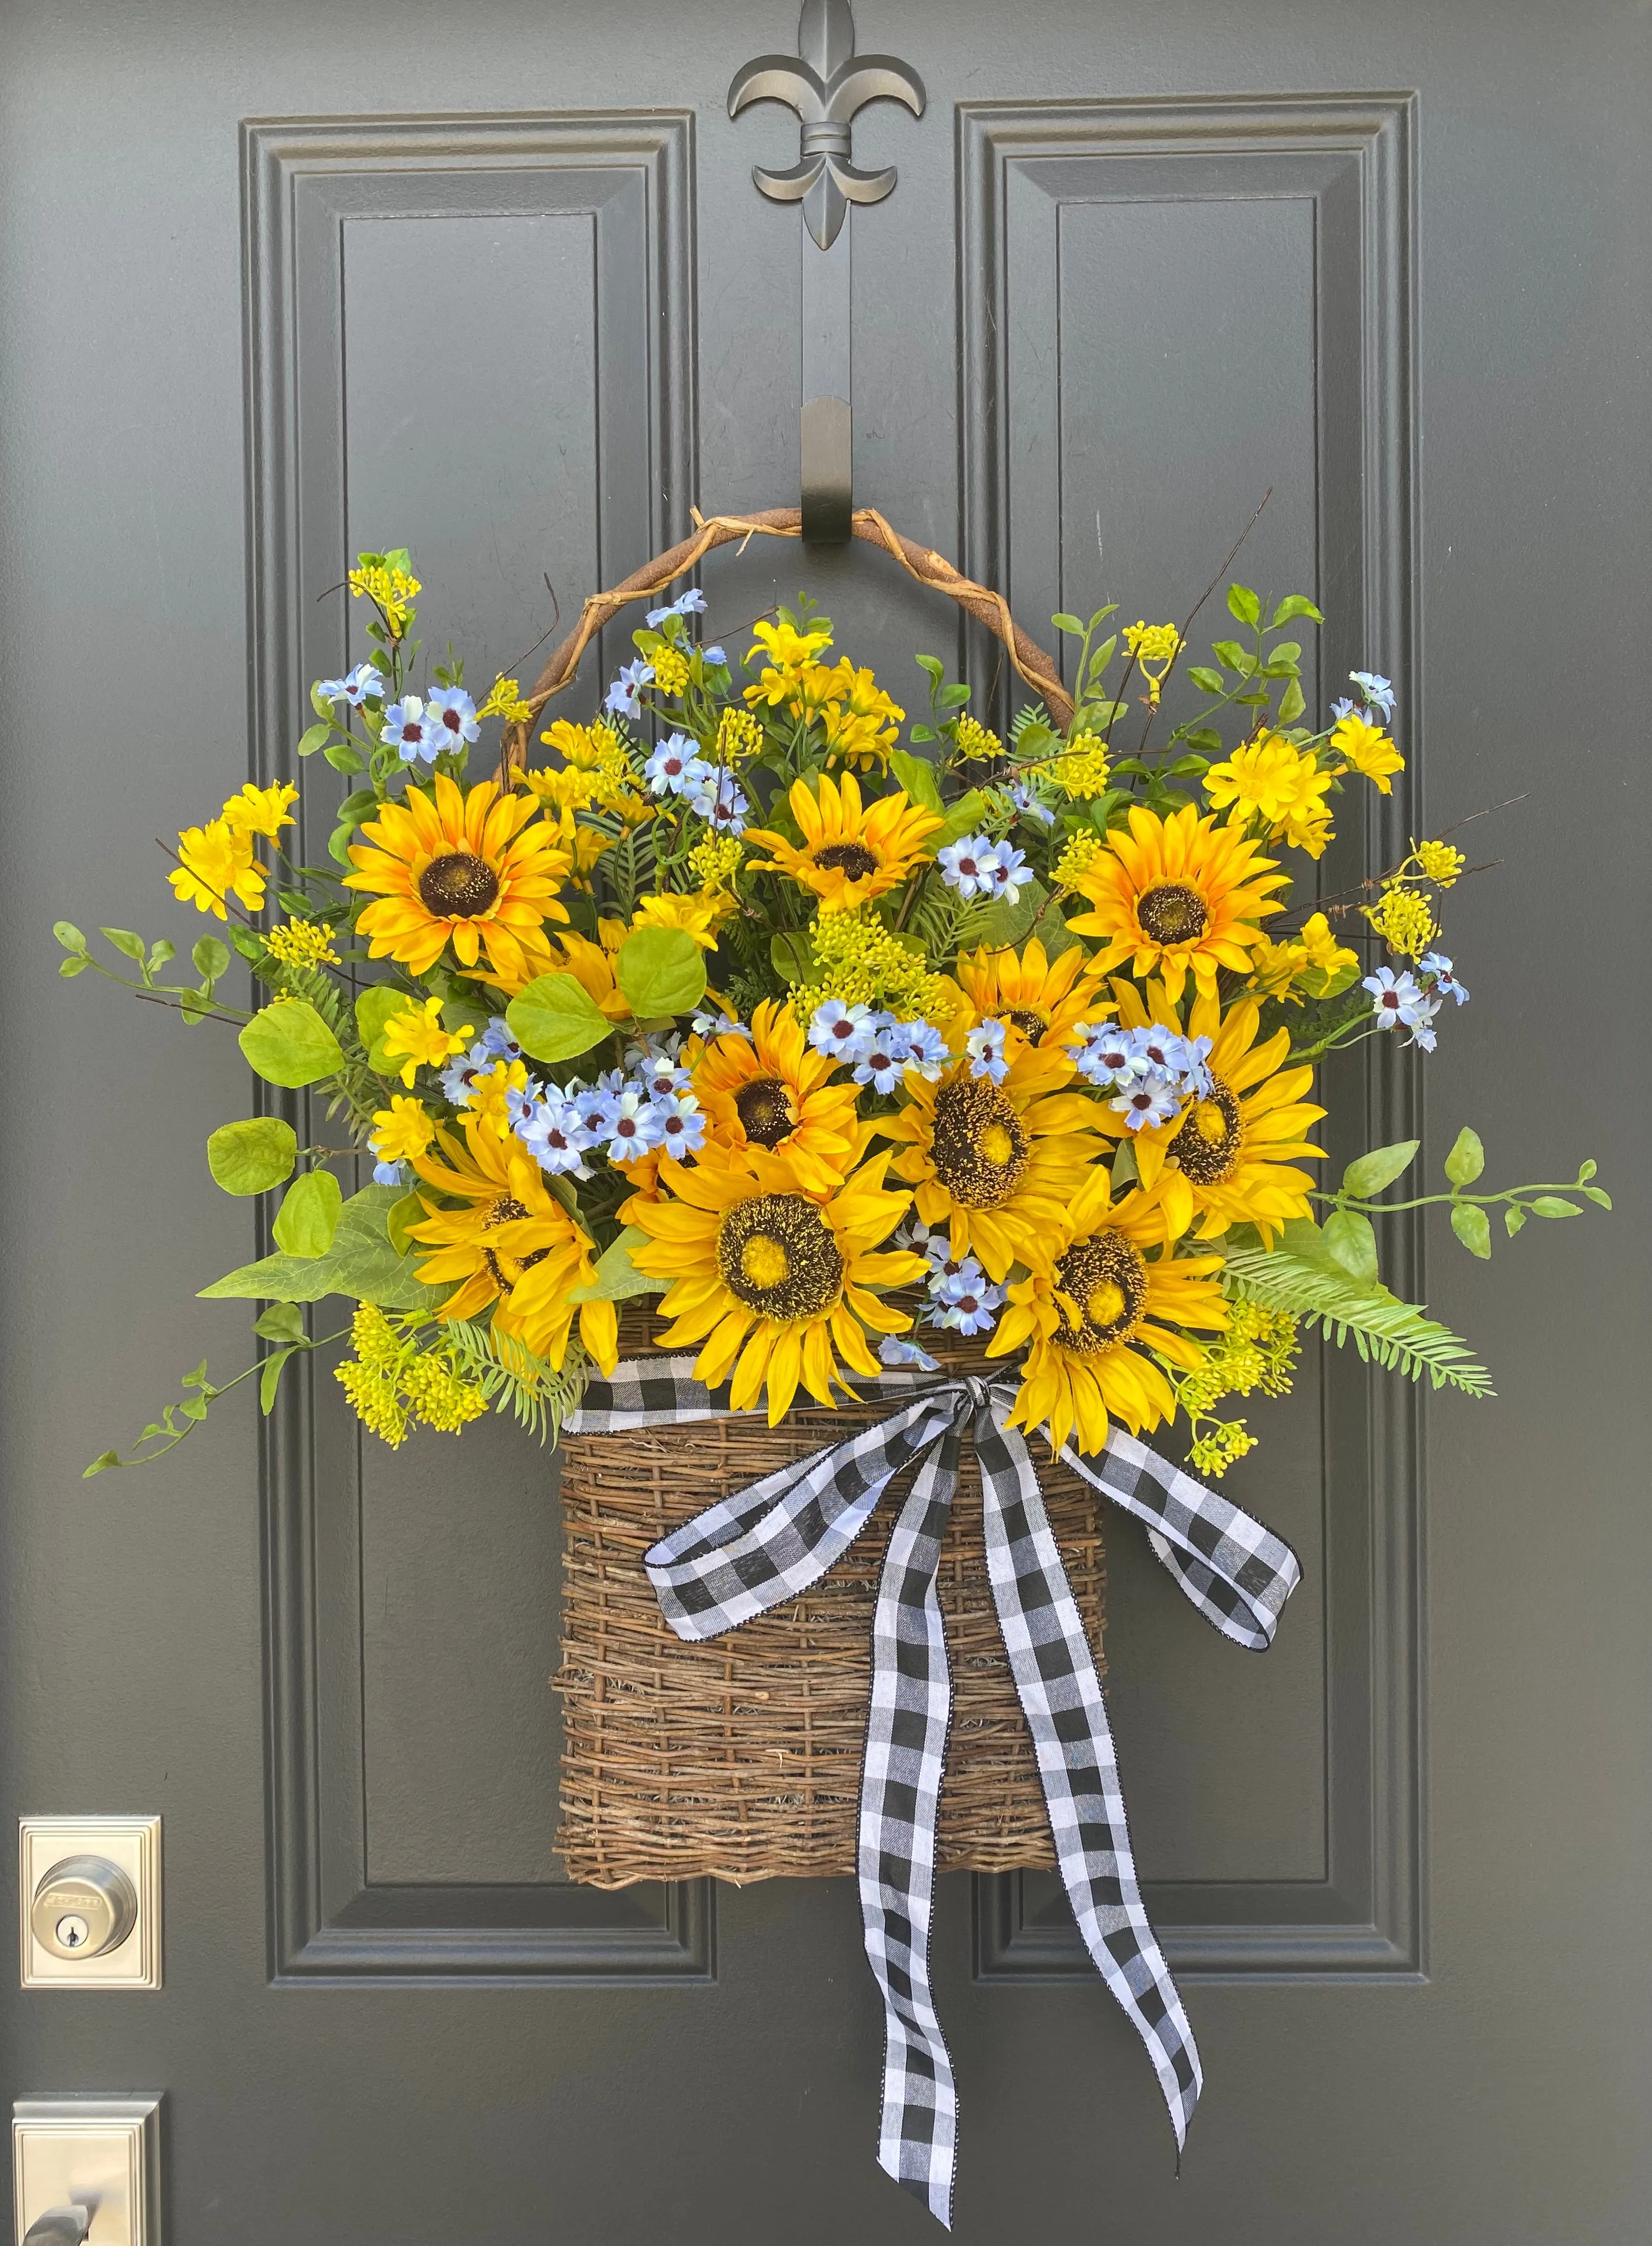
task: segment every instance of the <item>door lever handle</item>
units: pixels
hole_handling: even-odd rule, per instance
[[[85,2246],[92,2217],[92,2209],[76,2202],[49,2209],[36,2219],[24,2235],[23,2246]]]

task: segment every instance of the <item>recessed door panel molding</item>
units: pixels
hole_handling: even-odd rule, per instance
[[[308,682],[367,653],[341,582],[356,549],[408,543],[425,585],[421,636],[466,648],[474,671],[533,677],[557,597],[565,623],[592,586],[614,582],[688,530],[696,481],[693,117],[657,110],[499,117],[255,120],[243,126],[249,638],[255,771],[261,781],[293,778],[292,745],[309,723]],[[269,1967],[274,1978],[706,1979],[713,1970],[713,1907],[707,1882],[602,1894],[561,1881],[554,1868],[556,1518],[552,1462],[501,1477],[481,1454],[451,1498],[473,1515],[449,1583],[459,1619],[418,1604],[428,1584],[408,1546],[429,1514],[393,1502],[407,1453],[371,1459],[329,1370],[307,1358],[265,1429]],[[404,1641],[477,1616],[497,1669],[457,1657],[441,1672],[476,1691],[476,1709],[417,1705]],[[302,772],[309,800],[333,783],[316,759]],[[543,1623],[524,1611],[524,1582],[541,1581]],[[484,1743],[463,1767],[452,1750],[467,1734]],[[305,834],[310,856],[325,850],[329,820]],[[491,1721],[507,1694],[519,1726]],[[461,1463],[448,1440],[440,1470]]]
[[[1374,663],[1400,682],[1397,722],[1409,767],[1391,799],[1370,798],[1364,832],[1341,835],[1323,868],[1328,890],[1397,861],[1421,823],[1420,707],[1413,668],[1412,97],[1388,94],[961,105],[957,119],[962,562],[970,575],[1002,588],[1024,625],[1124,597],[1180,623],[1269,485],[1273,494],[1232,574],[1269,592],[1309,591],[1327,619],[1304,648],[1304,690],[1325,709],[1350,668]],[[1154,1855],[1174,1868],[1146,1890],[1168,1957],[1188,1977],[1420,1975],[1425,1968],[1420,1737],[1421,1395],[1338,1351],[1305,1351],[1284,1453],[1270,1441],[1267,1466],[1302,1483],[1284,1532],[1302,1541],[1306,1579],[1268,1662],[1279,1663],[1289,1633],[1315,1638],[1315,1690],[1288,1691],[1290,1723],[1268,1723],[1240,1749],[1246,1787],[1297,1791],[1295,1824],[1269,1809],[1276,1861],[1201,1862],[1186,1832],[1173,1834],[1130,1760],[1128,1678],[1114,1671],[1125,1781]],[[976,1880],[976,1970],[988,1978],[1083,1976],[1086,1961],[1052,1878],[1028,1874]],[[1342,1065],[1349,1144],[1325,1139],[1331,1174],[1363,1147],[1420,1135],[1420,1093],[1405,1090],[1394,1053],[1370,1045]],[[1385,1271],[1396,1290],[1423,1299],[1420,1228],[1411,1219],[1384,1233]],[[1001,671],[967,631],[961,655],[980,705],[1004,694]],[[1265,1478],[1235,1494],[1270,1518]],[[1241,1827],[1226,1802],[1218,1822],[1230,1857]]]

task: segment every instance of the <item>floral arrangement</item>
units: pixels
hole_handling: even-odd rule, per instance
[[[1383,1285],[1374,1220],[1438,1201],[1472,1255],[1490,1256],[1496,1210],[1506,1232],[1609,1202],[1586,1161],[1573,1181],[1478,1193],[1483,1149],[1465,1127],[1445,1158],[1446,1191],[1387,1200],[1419,1145],[1379,1147],[1321,1183],[1315,1067],[1326,1054],[1384,1035],[1425,1053],[1468,992],[1440,943],[1442,901],[1473,868],[1447,837],[1419,840],[1390,872],[1338,898],[1315,895],[1338,797],[1400,772],[1390,682],[1359,671],[1323,730],[1308,730],[1295,627],[1321,621],[1311,602],[1227,589],[1236,633],[1184,673],[1200,706],[1172,728],[1162,707],[1192,626],[1053,619],[1077,643],[1071,721],[1030,703],[999,738],[935,657],[919,656],[928,707],[914,725],[806,600],[754,625],[742,658],[699,638],[700,589],[651,610],[594,722],[549,724],[536,766],[479,745],[493,721],[521,739],[534,706],[502,677],[475,701],[458,659],[421,665],[411,558],[364,554],[348,584],[366,612],[370,657],[311,691],[316,721],[296,745],[350,782],[323,865],[295,861],[296,787],[247,786],[179,839],[169,881],[179,901],[226,929],[194,944],[194,983],[167,981],[175,947],[106,928],[115,966],[62,922],[63,976],[94,970],[199,1023],[229,1022],[255,1073],[330,1118],[331,1143],[305,1145],[275,1112],[224,1125],[207,1142],[211,1175],[230,1194],[273,1197],[271,1253],[201,1291],[260,1301],[258,1380],[266,1412],[293,1355],[348,1339],[337,1376],[365,1426],[394,1445],[416,1424],[455,1433],[491,1406],[554,1436],[593,1366],[615,1363],[618,1303],[661,1294],[665,1346],[697,1350],[697,1377],[778,1421],[801,1396],[826,1405],[890,1365],[934,1369],[925,1334],[950,1328],[1019,1368],[1015,1424],[1098,1451],[1113,1419],[1137,1433],[1184,1419],[1192,1467],[1214,1477],[1254,1443],[1227,1400],[1287,1391],[1305,1323],[1398,1372],[1480,1396],[1491,1384],[1465,1344]],[[106,1451],[89,1473],[164,1455],[222,1394],[202,1363],[128,1458]],[[264,997],[250,1012],[219,995],[235,953]],[[311,1331],[306,1307],[337,1296],[356,1306],[345,1327]]]

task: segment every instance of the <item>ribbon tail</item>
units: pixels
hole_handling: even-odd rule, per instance
[[[955,1426],[926,1456],[892,1532],[879,1589],[874,1628],[871,1696],[859,1821],[858,1873],[867,1955],[885,2005],[886,2052],[879,2152],[880,2167],[949,2229],[956,2137],[956,2092],[952,2064],[933,2004],[929,1971],[937,1817],[951,1707],[950,1681],[936,1582],[942,1543],[956,1484],[962,1434]]]
[[[992,1591],[1018,1695],[1035,1747],[1060,1873],[1086,1949],[1109,1989],[1137,2029],[1154,2066],[1180,2152],[1203,2079],[1192,2031],[1147,1916],[1137,1877],[1105,1701],[1090,1646],[1047,1520],[1031,1460],[1019,1434],[1000,1427],[985,1408],[976,1414],[976,1440],[981,1465],[986,1551]]]

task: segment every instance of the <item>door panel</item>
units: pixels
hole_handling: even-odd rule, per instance
[[[314,677],[351,656],[339,577],[356,544],[411,543],[431,638],[521,677],[553,616],[679,535],[690,510],[785,504],[797,493],[799,225],[749,179],[798,153],[786,112],[724,113],[738,65],[792,42],[791,0],[705,9],[179,7],[18,0],[0,31],[0,655],[9,813],[0,841],[12,962],[3,1351],[7,1400],[0,1704],[6,1813],[131,1810],[165,1817],[166,1984],[157,1995],[3,1991],[9,2091],[166,2087],[171,2245],[429,2246],[468,2234],[590,2242],[916,2240],[927,2220],[874,2166],[880,2025],[850,1882],[588,1891],[557,1864],[554,1475],[503,1427],[364,1453],[323,1370],[264,1427],[232,1400],[164,1468],[80,1484],[85,1459],[144,1424],[187,1365],[238,1369],[245,1322],[189,1294],[255,1251],[240,1208],[206,1192],[200,1140],[248,1106],[234,1041],[55,979],[54,917],[180,933],[147,840],[282,766]],[[1616,3],[1475,17],[1424,0],[1356,17],[1287,0],[1265,12],[861,2],[859,38],[920,70],[930,104],[857,120],[855,161],[901,168],[894,196],[854,219],[856,494],[1009,594],[1023,626],[1106,596],[1152,616],[1189,608],[1270,484],[1244,573],[1325,607],[1318,694],[1367,659],[1399,678],[1408,786],[1325,871],[1340,886],[1417,834],[1531,792],[1472,834],[1509,864],[1456,892],[1451,930],[1473,994],[1426,1075],[1431,1150],[1475,1120],[1500,1181],[1590,1152],[1619,1201],[1615,1226],[1534,1226],[1487,1272],[1426,1227],[1402,1243],[1397,1279],[1485,1349],[1502,1399],[1474,1407],[1312,1360],[1235,1492],[1300,1547],[1306,1577],[1267,1659],[1246,1660],[1189,1619],[1126,1521],[1110,1522],[1110,1691],[1143,1869],[1200,2040],[1207,2090],[1179,2181],[1149,2072],[1044,1880],[941,1883],[935,1971],[964,2113],[956,2236],[1352,2246],[1625,2246],[1649,2230],[1644,1874],[1652,1833],[1642,1416],[1646,1212],[1635,1162],[1645,1083],[1637,647],[1648,566],[1646,25]],[[894,692],[915,704],[914,646],[955,656],[989,699],[992,654],[876,558],[762,544],[707,566],[716,627],[727,636],[806,581]],[[1420,1127],[1418,1086],[1385,1052],[1337,1085],[1333,1159]],[[567,703],[588,711],[622,628]]]

